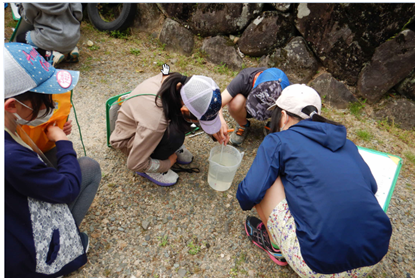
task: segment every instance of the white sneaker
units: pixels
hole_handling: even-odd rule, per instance
[[[193,160],[193,156],[189,150],[183,145],[175,152],[177,155],[177,163],[180,164],[190,164]]]
[[[167,172],[163,173],[145,173],[137,172],[137,174],[148,179],[153,182],[160,186],[171,186],[178,182],[179,177],[177,173],[176,173],[170,169]]]
[[[65,57],[65,55],[57,51],[53,51],[53,61],[52,66],[55,67],[55,66],[63,61]]]

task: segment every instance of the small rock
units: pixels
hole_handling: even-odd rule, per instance
[[[142,226],[144,230],[147,230],[149,226],[150,222],[151,221],[145,220],[142,221]]]
[[[178,272],[179,277],[184,277],[186,275],[187,271],[184,269],[180,269]]]
[[[88,40],[87,43],[88,46],[90,47],[94,45],[94,43],[90,40]]]

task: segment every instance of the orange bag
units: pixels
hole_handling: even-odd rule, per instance
[[[60,94],[56,94],[52,95],[52,98],[55,103],[55,109],[50,119],[45,123],[41,125],[37,126],[22,125],[22,128],[32,140],[38,147],[44,153],[55,147],[55,143],[50,141],[47,137],[44,130],[50,124],[56,122],[56,126],[60,127],[62,129],[67,120],[72,107],[71,100],[72,95],[72,91],[68,91],[68,92]],[[24,136],[20,136],[21,138],[25,138]]]

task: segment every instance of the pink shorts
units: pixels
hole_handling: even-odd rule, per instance
[[[289,210],[286,199],[284,199],[275,207],[269,217],[267,225],[274,242],[278,244],[283,255],[288,263],[297,274],[301,277],[311,278],[350,277],[358,278],[362,277],[366,278],[368,274],[372,271],[375,266],[371,266],[359,268],[335,274],[323,274],[317,273],[310,269],[304,261],[302,257],[298,240],[296,234],[296,226],[293,218]]]

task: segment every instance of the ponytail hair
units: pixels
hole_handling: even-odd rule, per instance
[[[341,125],[341,123],[329,120],[322,116],[317,113],[317,108],[314,106],[310,105],[305,107],[300,111],[303,113],[309,116],[309,118],[313,121],[327,123],[335,125]]]
[[[305,115],[306,113],[312,121],[319,122],[327,123],[335,125],[343,125],[339,123],[334,121],[332,121],[327,119],[317,113],[317,108],[311,105],[303,108],[302,111]],[[272,109],[271,118],[271,122],[270,129],[269,133],[272,133],[280,131],[280,130],[281,112],[282,110],[284,110],[277,106],[273,111]],[[304,120],[304,119],[297,115],[293,113],[286,111],[285,111],[288,115],[289,116],[298,120],[299,121]]]
[[[170,120],[170,124],[176,131],[184,133],[190,131],[190,126],[185,120],[181,112],[181,107],[183,106],[181,97],[180,92],[177,88],[177,84],[180,83],[183,85],[190,79],[178,73],[172,73],[163,81],[162,85],[155,98],[155,103],[157,107],[163,108],[164,114],[166,119]],[[162,107],[158,105],[158,98],[160,98],[162,103]]]

